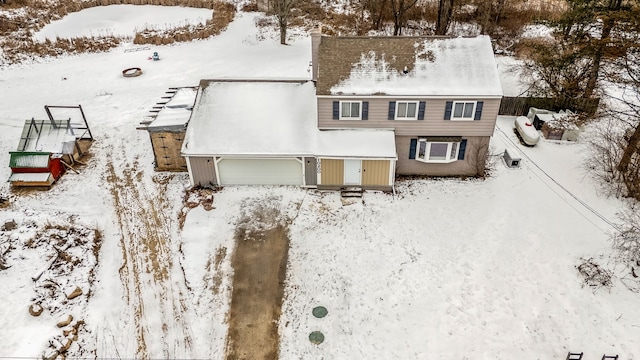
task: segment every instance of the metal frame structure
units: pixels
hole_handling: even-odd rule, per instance
[[[55,121],[53,115],[50,110],[51,109],[61,108],[66,109],[79,109],[82,119],[83,123],[71,123],[69,118],[69,123],[72,129],[81,130],[79,136],[76,136],[77,139],[86,139],[93,140],[93,137],[87,122],[86,117],[82,108],[81,105],[73,106],[45,105],[44,107],[47,114],[53,126],[55,127]]]

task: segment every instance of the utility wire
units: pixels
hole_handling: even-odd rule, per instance
[[[495,128],[501,133],[502,137],[512,144],[515,149],[525,158],[532,164],[543,174],[554,183],[567,194],[577,201],[581,205],[615,230],[618,231],[622,231],[618,225],[611,221],[601,214],[595,209],[582,200],[552,177],[552,176],[543,169],[515,144],[511,138],[498,126]],[[595,225],[599,228],[598,226],[576,209],[574,208],[577,212],[590,222]],[[549,188],[553,191],[549,185],[545,183]],[[574,207],[569,204],[572,208]]]

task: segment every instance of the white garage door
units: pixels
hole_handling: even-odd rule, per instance
[[[221,159],[218,164],[218,168],[221,185],[302,185],[303,178],[302,169],[302,163],[294,159]]]

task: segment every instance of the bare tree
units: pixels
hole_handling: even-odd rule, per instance
[[[406,19],[405,18],[407,12],[417,4],[418,0],[389,0],[391,5],[392,12],[394,23],[394,31],[393,35],[396,36],[402,35],[402,28],[404,27]]]
[[[435,35],[446,35],[450,25],[452,19],[454,4],[454,0],[439,0],[438,7],[438,12]]]
[[[465,158],[467,162],[467,166],[471,174],[476,177],[481,178],[486,178],[495,167],[496,156],[490,156],[490,140],[487,138],[483,138],[476,141],[471,141],[467,143],[465,154]]]
[[[613,254],[614,260],[618,263],[624,266],[619,277],[620,281],[629,289],[635,292],[640,292],[640,213],[637,203],[628,205],[625,209],[618,214],[621,224],[616,234],[612,236]]]
[[[369,12],[370,17],[371,21],[371,28],[375,30],[379,30],[383,22],[390,19],[389,15],[389,0],[362,0],[362,8]]]
[[[287,29],[292,16],[292,10],[296,4],[298,0],[273,0],[273,11],[278,23],[280,32],[280,43],[284,45],[286,44],[286,39]]]
[[[575,47],[557,40],[530,44],[531,52],[528,58],[524,60],[520,68],[525,81],[528,85],[530,94],[536,96],[565,97],[583,97],[592,64],[588,58],[582,57]]]
[[[479,2],[477,9],[477,14],[480,27],[482,34],[493,35],[498,27],[503,16],[506,3],[506,0],[479,0],[477,3]]]
[[[618,120],[623,125],[624,133],[622,139],[622,153],[615,169],[621,181],[626,185],[627,195],[640,201],[640,43],[633,48],[627,49],[627,56],[618,59],[617,63],[623,71],[613,71],[606,73],[606,77],[619,87],[618,95],[610,96],[616,104],[608,112],[611,117]]]
[[[584,135],[585,139],[589,146],[589,155],[586,159],[585,165],[587,170],[602,184],[605,194],[619,197],[626,194],[626,190],[624,184],[619,180],[617,167],[624,149],[624,133],[621,129],[619,120],[608,117],[593,123],[590,131]]]
[[[627,189],[628,194],[627,195],[640,201],[640,123],[636,123],[635,127],[630,128],[625,137],[626,143],[619,163],[618,164],[617,169]],[[638,111],[637,107],[633,110]]]

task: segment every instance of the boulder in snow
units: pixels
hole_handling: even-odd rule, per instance
[[[69,349],[73,342],[72,338],[66,337],[65,337],[61,339],[60,342],[62,346],[60,350],[60,353],[64,353],[65,352]]]
[[[74,335],[77,334],[77,328],[73,326],[70,325],[63,328],[63,335],[66,337],[70,335]]]
[[[61,328],[68,326],[72,321],[73,320],[73,316],[69,314],[70,315],[68,315],[60,320],[57,324],[58,327]]]
[[[45,360],[54,360],[58,357],[59,353],[56,349],[49,347],[43,352],[42,359]]]
[[[75,298],[83,294],[83,292],[81,288],[77,286],[76,286],[68,289],[65,294],[68,300],[69,299],[70,300]]]
[[[2,226],[2,230],[6,231],[10,231],[16,229],[17,227],[17,223],[14,221],[16,220],[7,220],[9,221],[5,221],[4,225]]]

